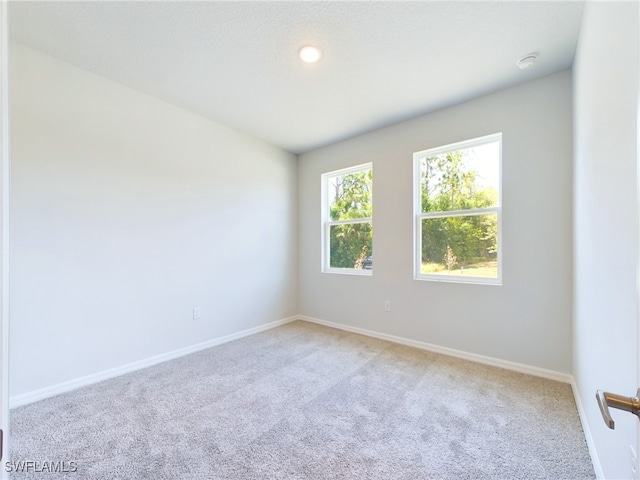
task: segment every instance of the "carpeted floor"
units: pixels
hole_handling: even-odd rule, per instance
[[[76,462],[77,473],[12,473],[11,479],[39,478],[114,479],[260,479],[587,479],[595,477],[569,385],[428,352],[300,321],[11,411],[12,461],[53,462]]]

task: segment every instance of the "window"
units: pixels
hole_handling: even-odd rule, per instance
[[[323,229],[323,251],[322,268],[324,272],[371,275],[373,263],[372,240],[373,231],[372,216],[372,167],[371,163],[328,173],[322,175],[322,188],[323,194],[322,207]]]
[[[500,247],[501,215],[501,133],[421,152],[414,153],[415,279],[473,283],[501,284],[501,251]]]

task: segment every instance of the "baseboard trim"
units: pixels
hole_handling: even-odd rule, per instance
[[[10,397],[10,408],[15,408],[71,391],[112,378],[184,356],[290,323],[296,320],[300,320],[342,330],[450,356],[549,379],[571,384],[579,416],[596,476],[598,480],[605,479],[576,382],[572,375],[563,373],[454,349],[361,328],[328,321],[303,315],[297,315],[196,344],[169,352],[86,376],[15,396]]]
[[[605,476],[600,462],[595,444],[589,425],[584,407],[575,378],[572,377],[571,385],[581,424],[587,445],[596,477],[599,480],[604,480]]]
[[[217,338],[148,358],[40,389],[11,397],[9,407],[13,408],[31,403],[108,379],[138,370],[222,344],[280,326],[296,320],[301,320],[392,342],[471,361],[572,384],[574,384],[573,377],[568,374],[463,351],[361,328],[351,326],[303,315],[296,315],[225,336]],[[576,391],[574,386],[574,396]]]
[[[190,354],[226,343],[289,323],[299,319],[299,316],[293,316],[224,336],[213,339],[134,362],[54,385],[11,397],[10,402],[10,408],[14,408],[28,404],[74,390],[112,378],[152,366]]]
[[[300,315],[299,319],[305,321],[384,340],[454,357],[541,377],[570,384],[578,412],[579,417],[597,480],[605,480],[604,472],[602,468],[577,385],[575,379],[572,375],[522,364],[471,353],[396,336],[328,321],[308,316]]]
[[[298,318],[305,321],[364,335],[437,353],[510,370],[571,384],[573,380],[572,375],[541,368],[472,353],[405,338],[361,328],[355,327],[307,316],[301,315]]]

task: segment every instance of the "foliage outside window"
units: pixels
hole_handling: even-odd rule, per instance
[[[415,181],[415,278],[420,279],[459,282],[501,284],[500,228],[501,224],[501,133],[421,152],[414,153]]]
[[[372,214],[372,164],[366,164],[342,170],[327,173],[322,176],[323,190],[323,271],[335,273],[372,274],[372,237],[373,233]]]

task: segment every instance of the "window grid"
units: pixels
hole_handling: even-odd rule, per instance
[[[349,267],[339,267],[331,266],[331,231],[332,227],[347,227],[351,225],[363,225],[367,224],[371,225],[371,231],[373,228],[373,221],[372,216],[351,218],[339,220],[332,220],[331,215],[330,182],[339,177],[344,177],[353,174],[371,172],[372,177],[372,164],[368,163],[326,173],[322,175],[322,240],[321,271],[325,273],[350,274],[353,275],[372,275],[372,269]],[[372,197],[372,187],[370,184],[369,189],[369,193]],[[369,250],[368,255],[373,254]],[[372,199],[368,202],[372,204]]]
[[[502,189],[501,185],[502,169],[502,133],[491,135],[423,151],[414,154],[414,244],[414,279],[423,280],[445,282],[486,284],[493,285],[502,285]],[[450,153],[471,149],[493,143],[498,143],[497,201],[496,205],[489,207],[423,212],[422,197],[422,164],[428,158]],[[469,275],[455,275],[447,273],[423,273],[422,269],[423,265],[423,221],[430,219],[442,219],[460,217],[489,216],[495,214],[497,226],[496,240],[497,250],[496,254],[497,268],[497,273],[495,277],[489,277]]]

